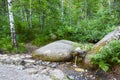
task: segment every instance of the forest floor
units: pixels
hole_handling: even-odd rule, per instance
[[[3,77],[6,75],[4,74],[11,75],[11,71],[10,73],[11,69],[12,68],[8,69],[10,68],[8,66],[10,65],[11,66],[11,63],[14,63],[15,65],[17,64],[18,66],[18,64],[21,66],[26,67],[26,69],[25,70],[32,67],[33,65],[38,67],[38,66],[40,67],[41,65],[42,69],[38,71],[37,72],[37,73],[36,72],[35,70],[31,71],[33,72],[37,75],[39,71],[41,74],[41,72],[46,74],[46,73],[49,67],[49,69],[59,69],[64,72],[67,76],[68,78],[69,76],[70,80],[120,80],[120,68],[119,66],[113,67],[111,70],[113,71],[106,72],[106,73],[101,70],[89,70],[84,68],[80,66],[76,66],[74,62],[75,61],[67,62],[48,62],[40,60],[39,61],[37,60],[32,59],[31,56],[32,51],[33,51],[38,48],[35,46],[29,45],[31,44],[26,44],[27,49],[28,51],[26,53],[22,54],[11,55],[3,54],[0,55],[0,62],[5,64],[10,64],[8,65],[7,66],[5,65],[0,64],[1,66],[0,65],[0,70],[2,69],[2,71],[0,71],[0,76],[2,73]],[[27,62],[25,63],[30,63],[29,65],[24,63],[21,63],[19,64],[19,61],[22,61],[20,60],[23,59],[23,58],[22,58],[19,57],[25,57],[24,58],[24,60],[25,61]],[[19,71],[17,70],[16,69],[13,65],[13,69],[12,67],[13,70],[15,69],[17,71],[13,71],[14,72],[12,73],[17,72]],[[8,80],[8,79],[3,78],[1,79],[1,75],[0,78],[0,80],[3,80]],[[15,62],[12,60],[10,59],[12,58],[17,62]],[[18,74],[19,76],[18,72],[17,74],[12,75],[14,76]],[[24,78],[26,78],[26,76],[29,77],[27,74]],[[24,71],[22,74],[26,74]],[[17,80],[19,80],[21,79],[17,76],[19,79]],[[14,80],[15,79],[10,79],[10,80]],[[19,58],[18,58],[15,56],[18,56]],[[35,80],[37,80],[36,77]],[[4,73],[3,71],[4,69]],[[31,78],[30,80],[32,80]]]

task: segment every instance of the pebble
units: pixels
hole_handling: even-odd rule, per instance
[[[25,58],[32,58],[32,56],[30,55],[25,55]]]
[[[74,76],[67,76],[72,80],[74,80]]]
[[[35,60],[29,59],[24,59],[24,62],[27,63],[35,63]]]
[[[47,74],[45,75],[49,74],[49,70],[52,68],[47,67],[49,68],[44,69],[39,73],[43,74]]]
[[[17,67],[18,70],[24,70],[25,68],[25,67],[20,65],[20,66]]]
[[[29,68],[25,70],[30,74],[37,74],[38,72],[39,71],[34,68]]]
[[[51,66],[52,68],[56,68],[57,66],[57,64],[52,64]]]

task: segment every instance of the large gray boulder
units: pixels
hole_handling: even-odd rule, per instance
[[[73,55],[73,50],[75,49],[74,44],[78,44],[76,43],[71,41],[65,40],[58,40],[60,41],[56,41],[47,45],[40,48],[36,50],[32,53],[33,58],[44,60],[49,61],[68,61],[72,59]]]

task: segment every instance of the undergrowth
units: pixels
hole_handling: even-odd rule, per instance
[[[120,40],[116,41],[112,41],[107,45],[102,48],[98,53],[92,56],[91,57],[92,62],[93,64],[97,64],[102,70],[107,71],[111,68],[109,67],[112,67],[114,65],[120,65]]]

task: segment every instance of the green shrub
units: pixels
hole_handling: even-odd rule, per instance
[[[50,36],[46,35],[48,36],[44,35],[39,35],[41,36],[37,36],[39,37],[35,39],[32,41],[32,44],[38,46],[42,46],[51,42],[53,41],[51,40]]]
[[[98,53],[92,56],[91,57],[92,63],[95,64],[99,65],[99,66],[102,70],[106,71],[113,65],[120,65],[120,40],[116,41],[112,41],[107,45],[102,48]]]
[[[2,38],[0,40],[0,49],[1,49],[6,53],[22,53],[27,51],[27,50],[24,43],[19,43],[17,48],[14,48],[12,45],[11,41],[11,37],[10,36],[6,36],[8,37]]]

